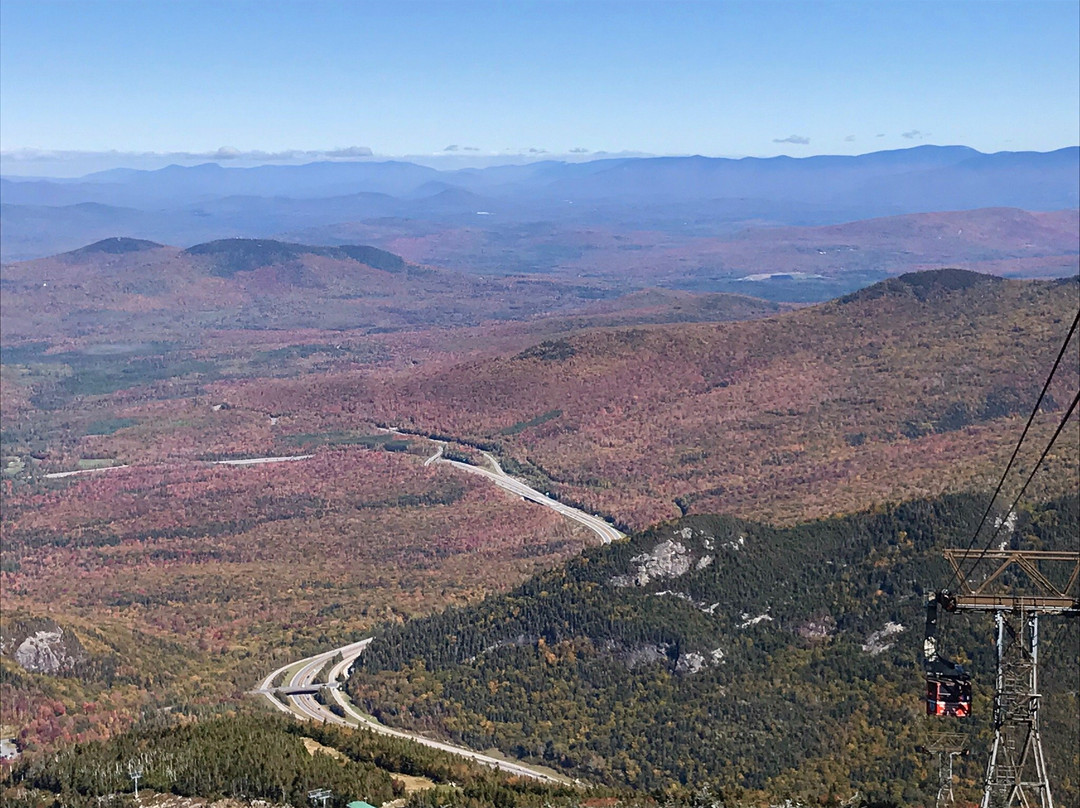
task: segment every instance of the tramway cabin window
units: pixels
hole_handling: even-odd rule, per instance
[[[969,677],[961,677],[928,675],[927,680],[927,714],[931,715],[963,718],[971,715],[972,685]]]

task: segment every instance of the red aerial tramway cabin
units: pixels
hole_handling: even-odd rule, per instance
[[[928,715],[964,718],[971,715],[972,687],[970,676],[965,673],[941,674],[927,671],[926,677],[927,683],[926,710]]]
[[[926,715],[960,718],[971,716],[972,688],[971,677],[962,666],[941,656],[937,649],[937,611],[940,603],[949,611],[950,595],[947,591],[931,594],[927,602],[926,635],[924,643],[924,663],[926,679]]]

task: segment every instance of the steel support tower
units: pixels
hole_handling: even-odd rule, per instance
[[[1039,610],[1022,610],[1018,617],[999,611],[995,612],[997,659],[997,678],[995,690],[994,715],[995,736],[988,766],[982,808],[1018,805],[1052,808],[1053,802],[1039,728],[1038,647]]]
[[[1076,593],[1080,569],[1080,553],[1004,549],[996,551],[945,550],[945,555],[960,582],[960,592],[942,594],[946,611],[976,611],[993,613],[995,622],[997,661],[993,717],[994,739],[986,770],[981,808],[1050,808],[1054,806],[1039,726],[1039,617],[1045,615],[1075,617],[1080,615],[1080,600]],[[997,567],[977,586],[970,585],[961,570],[970,561],[972,569],[984,560],[997,561]],[[1073,565],[1065,586],[1053,583],[1044,571],[1048,566]],[[1026,594],[1004,594],[996,590],[1009,578],[1015,579],[1011,588],[1023,588]]]
[[[949,808],[956,805],[953,788],[954,774],[953,769],[955,757],[967,755],[968,738],[961,733],[939,732],[932,735],[925,749],[929,752],[936,754],[938,766],[938,783],[939,787],[936,799],[936,808]]]

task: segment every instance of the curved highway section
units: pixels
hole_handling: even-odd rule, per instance
[[[369,638],[283,666],[267,675],[254,692],[265,696],[276,709],[298,718],[352,727],[361,727],[384,735],[405,739],[484,764],[514,775],[525,776],[553,783],[568,784],[569,779],[532,768],[523,764],[492,757],[476,751],[387,726],[357,711],[339,686],[345,680],[352,665],[372,640]],[[505,473],[493,456],[484,453],[492,468],[488,469],[444,458],[441,442],[439,451],[426,461],[425,465],[435,462],[446,463],[460,470],[485,477],[507,491],[547,507],[595,532],[604,544],[621,538],[625,535],[601,518],[561,503],[532,488],[525,483]],[[317,701],[312,692],[321,688],[343,713],[339,715]],[[316,678],[325,666],[340,654],[341,658],[330,670],[325,683],[317,683]],[[274,680],[287,677],[286,684],[275,687]],[[285,703],[278,698],[285,693]]]
[[[255,692],[266,696],[276,709],[301,719],[367,729],[383,735],[409,740],[437,750],[460,756],[514,775],[524,776],[557,784],[568,784],[569,779],[532,768],[523,764],[489,756],[479,752],[409,732],[388,727],[357,711],[348,697],[337,688],[344,681],[353,663],[372,640],[368,638],[279,668],[264,678]],[[288,677],[287,683],[281,686],[283,690],[315,688],[317,674],[340,653],[342,657],[329,672],[324,692],[341,708],[343,715],[339,715],[317,702],[313,695],[306,693],[288,695],[286,705],[275,694],[274,679],[284,674]]]

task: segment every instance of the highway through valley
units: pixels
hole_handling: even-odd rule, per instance
[[[413,733],[389,727],[359,712],[339,686],[346,680],[351,666],[372,640],[368,638],[285,665],[267,675],[254,692],[267,698],[276,709],[301,719],[366,729],[385,735],[409,740],[490,766],[511,774],[529,777],[553,783],[569,783],[569,779],[515,762],[506,760]],[[494,457],[483,453],[491,468],[483,468],[443,457],[444,444],[440,443],[439,450],[425,461],[425,466],[435,463],[444,463],[464,472],[484,477],[508,492],[549,508],[595,532],[603,544],[622,538],[624,534],[601,518],[559,502],[505,473]],[[314,695],[320,689],[325,700],[339,708],[340,715],[318,701]],[[340,654],[340,659],[331,667],[323,682],[316,681],[320,672]]]
[[[270,673],[253,692],[264,695],[278,710],[302,719],[349,727],[359,727],[384,735],[412,741],[434,749],[463,757],[508,773],[560,784],[569,783],[569,779],[539,770],[520,763],[490,756],[470,749],[386,726],[356,710],[351,701],[338,687],[346,678],[353,663],[372,640],[369,638],[286,665]],[[280,700],[275,693],[293,690],[316,690],[316,678],[326,665],[340,654],[341,658],[329,671],[323,691],[326,695],[326,700],[340,707],[341,716],[319,703],[312,693],[295,693],[286,696],[287,705]],[[280,677],[286,681],[275,689],[273,682]]]
[[[241,459],[210,461],[203,461],[208,465],[240,466],[261,465],[271,463],[292,462],[304,460],[311,458],[311,454],[304,455],[274,456]],[[80,475],[84,475],[100,473],[127,468],[131,467],[126,464],[117,465],[50,473],[43,475],[47,479],[57,479]]]
[[[500,487],[524,498],[550,508],[560,514],[583,525],[596,533],[605,544],[624,537],[623,533],[601,518],[564,504],[532,488],[522,481],[505,473],[493,456],[483,453],[494,469],[487,469],[473,465],[440,457],[439,462],[446,463],[460,470],[485,477]]]

